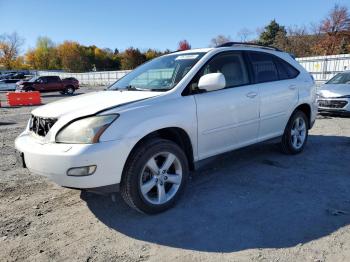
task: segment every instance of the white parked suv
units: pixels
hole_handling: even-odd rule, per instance
[[[113,192],[120,190],[123,197],[130,206],[141,212],[150,213],[160,212],[172,206],[183,192],[189,173],[200,160],[239,148],[281,136],[281,147],[284,153],[293,154],[301,152],[306,144],[309,130],[314,123],[317,111],[315,88],[312,76],[288,54],[274,48],[256,46],[251,44],[228,43],[216,48],[189,50],[167,54],[142,65],[109,87],[107,91],[94,92],[62,100],[42,106],[32,111],[32,115],[24,132],[16,139],[15,144],[26,166],[32,173],[47,176],[61,186],[94,191]]]

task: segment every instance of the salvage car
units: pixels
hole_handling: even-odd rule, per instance
[[[48,92],[60,92],[61,94],[65,94],[72,95],[79,87],[79,81],[73,77],[67,78],[61,80],[59,76],[37,76],[39,77],[34,77],[28,81],[21,81],[17,83],[16,91],[23,91],[27,92],[31,91]]]
[[[317,94],[317,98],[319,107],[319,111],[321,114],[326,113],[346,114],[350,114],[350,71],[345,71],[336,75],[318,89]]]
[[[308,131],[314,124],[317,112],[315,83],[310,74],[289,54],[272,47],[266,47],[243,43],[228,43],[215,48],[189,50],[171,53],[152,60],[140,66],[103,91],[90,93],[48,104],[33,110],[25,131],[16,139],[15,144],[21,160],[32,173],[46,176],[61,186],[98,192],[113,193],[119,190],[127,204],[138,211],[146,213],[157,213],[172,207],[183,193],[190,170],[195,170],[201,160],[229,151],[275,138],[280,139],[281,149],[284,153],[292,155],[302,152],[307,142]]]

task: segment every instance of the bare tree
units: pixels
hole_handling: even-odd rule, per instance
[[[325,19],[322,21],[321,26],[321,31],[325,33],[336,33],[344,31],[350,30],[350,19],[348,9],[346,6],[341,6],[337,4],[336,4]]]
[[[335,54],[339,50],[342,43],[349,41],[350,21],[350,15],[347,6],[341,6],[336,4],[325,19],[321,23],[319,29],[324,36],[318,46],[318,49],[323,50],[323,54]]]
[[[313,55],[313,47],[317,42],[318,36],[316,35],[311,34],[306,26],[299,26],[293,25],[295,26],[289,26],[287,29],[287,43],[286,41],[287,46],[283,49],[291,53],[298,57],[303,57]]]
[[[215,47],[217,46],[231,41],[231,37],[229,36],[219,35],[211,39],[210,45],[211,47]]]
[[[13,65],[17,58],[20,52],[20,49],[24,42],[24,40],[15,32],[11,34],[4,34],[0,35],[0,62],[3,66],[4,67],[8,69],[12,69]]]
[[[238,31],[237,35],[241,42],[246,42],[250,40],[250,38],[253,34],[253,32],[247,28],[243,28],[239,31]]]

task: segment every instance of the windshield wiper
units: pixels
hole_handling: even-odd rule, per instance
[[[148,90],[152,91],[156,91],[163,92],[171,90],[167,88],[168,89],[162,88],[153,88]]]
[[[129,91],[149,91],[149,89],[145,89],[130,85],[128,86],[126,86],[125,89]]]

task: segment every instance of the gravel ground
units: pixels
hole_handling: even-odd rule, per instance
[[[304,152],[296,156],[281,155],[275,143],[264,143],[219,156],[206,161],[198,171],[193,174],[183,197],[176,207],[164,213],[153,216],[141,215],[128,208],[117,194],[114,202],[108,197],[62,188],[42,177],[30,174],[17,163],[14,154],[14,140],[24,128],[30,112],[35,107],[3,108],[0,112],[0,261],[66,261],[245,261],[350,261],[350,118],[332,117],[319,117],[310,133],[308,144]],[[62,98],[60,94],[45,94],[42,101],[46,103]],[[83,88],[84,92],[91,92],[93,88]],[[0,93],[0,101],[4,101],[4,93]]]

